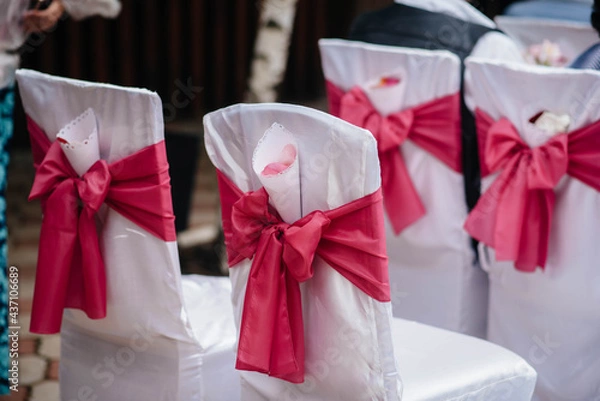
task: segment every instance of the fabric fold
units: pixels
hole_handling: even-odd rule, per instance
[[[60,332],[63,308],[74,308],[82,310],[92,319],[99,319],[106,316],[106,274],[99,243],[95,216],[103,203],[152,234],[166,241],[176,241],[168,171],[164,141],[145,148],[136,153],[110,165],[104,160],[96,160],[81,177],[68,160],[58,141],[51,143],[45,133],[32,119],[28,118],[28,124],[36,173],[29,200],[41,199],[43,214],[31,323],[31,332],[47,334]]]

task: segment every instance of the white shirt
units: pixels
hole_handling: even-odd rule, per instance
[[[14,82],[14,74],[19,64],[19,56],[16,54],[9,54],[8,51],[18,49],[25,41],[27,37],[22,28],[21,22],[23,13],[27,10],[29,4],[29,0],[0,0],[0,88],[4,88],[10,85]],[[73,19],[78,20],[94,15],[98,15],[109,18],[114,18],[119,14],[121,7],[119,0],[62,0],[64,6],[66,11]]]

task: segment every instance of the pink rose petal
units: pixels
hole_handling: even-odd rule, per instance
[[[263,176],[276,175],[286,170],[295,161],[297,153],[295,146],[291,144],[287,144],[282,150],[278,158],[279,160],[276,162],[270,163],[265,167],[261,173]]]
[[[282,150],[280,160],[283,163],[287,163],[288,166],[292,164],[296,158],[297,153],[296,150],[295,146],[291,144],[287,144]]]

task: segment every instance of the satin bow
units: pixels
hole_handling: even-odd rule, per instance
[[[369,130],[377,140],[379,157],[381,166],[382,184],[385,208],[395,233],[399,233],[425,215],[425,208],[407,170],[400,147],[408,137],[416,144],[436,157],[457,172],[461,172],[461,145],[460,100],[459,94],[449,95],[414,107],[383,116],[376,110],[363,90],[358,86],[345,93],[328,81],[327,86],[331,113],[353,124]]]
[[[68,307],[83,310],[92,320],[106,317],[106,272],[99,244],[95,215],[104,203],[154,235],[166,241],[174,241],[176,237],[172,210],[168,170],[164,142],[153,145],[110,165],[103,160],[96,161],[83,176],[79,177],[64,154],[58,142],[51,143],[39,126],[33,120],[27,119],[32,144],[36,173],[29,200],[41,199],[44,214],[42,222],[31,323],[31,332],[48,334],[60,331],[63,309]]]
[[[557,134],[542,146],[531,148],[523,141],[515,127],[505,117],[495,122],[483,111],[477,109],[476,114],[483,175],[499,172],[499,176],[483,195],[465,223],[466,230],[475,238],[496,250],[496,258],[500,261],[514,261],[516,269],[524,271],[534,271],[537,267],[544,268],[547,258],[549,237],[555,198],[554,188],[563,176],[568,173],[579,178],[600,190],[600,179],[597,175],[590,179],[590,171],[599,172],[600,155],[599,124],[568,134]]]
[[[390,301],[390,293],[382,218],[380,191],[330,211],[315,211],[291,224],[284,223],[270,204],[265,188],[244,194],[224,175],[218,171],[223,217],[223,225],[230,264],[231,268],[244,259],[252,259],[252,263],[244,301],[236,365],[237,369],[255,371],[295,383],[302,383],[304,379],[304,327],[302,315],[302,303],[299,283],[309,280],[313,275],[313,260],[317,255],[364,292],[382,302]]]

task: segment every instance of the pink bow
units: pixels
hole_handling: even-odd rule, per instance
[[[331,113],[353,124],[369,130],[377,140],[381,168],[384,203],[388,217],[396,234],[415,222],[425,214],[425,209],[408,173],[400,148],[404,141],[409,138],[417,145],[431,153],[455,171],[461,172],[461,145],[460,100],[459,93],[450,95],[407,109],[389,115],[383,116],[376,110],[360,87],[355,87],[346,93],[328,81],[327,88]]]
[[[63,308],[74,308],[82,310],[93,320],[106,317],[106,284],[105,269],[99,245],[95,217],[100,207],[104,203],[151,233],[166,241],[176,241],[172,209],[168,170],[164,142],[147,147],[132,155],[110,165],[103,160],[98,161],[81,177],[74,171],[57,142],[51,143],[41,128],[32,120],[27,118],[36,169],[36,174],[29,200],[41,199],[44,217],[42,223],[31,324],[31,332],[47,334],[60,332]]]
[[[292,224],[286,224],[268,204],[268,195],[264,189],[244,194],[224,175],[218,171],[224,232],[231,268],[244,259],[253,259],[247,285],[241,324],[236,369],[255,371],[295,383],[302,383],[304,379],[304,333],[299,283],[309,280],[313,275],[313,261],[316,254],[360,289],[372,297],[382,302],[390,301],[390,293],[382,218],[381,197],[380,191],[330,211],[315,211]]]
[[[476,114],[483,175],[500,172],[499,176],[492,185],[483,195],[465,223],[466,230],[475,238],[496,250],[496,258],[501,261],[514,261],[517,270],[534,271],[538,266],[544,268],[547,258],[549,236],[555,199],[554,188],[562,177],[568,173],[600,190],[600,127],[598,123],[569,134],[556,135],[543,145],[532,149],[521,138],[514,126],[505,118],[495,121],[483,111],[477,109]]]

